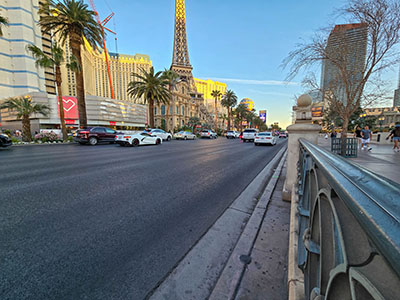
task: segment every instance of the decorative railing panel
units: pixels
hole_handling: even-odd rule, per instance
[[[298,265],[303,270],[305,278],[305,293],[307,299],[356,299],[360,300],[377,299],[400,299],[400,185],[354,164],[343,158],[317,146],[301,138],[300,145],[298,195],[299,193],[299,224]]]

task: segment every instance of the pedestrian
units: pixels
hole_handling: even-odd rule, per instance
[[[361,150],[368,149],[366,150],[371,151],[372,149],[370,146],[370,141],[372,136],[372,132],[369,130],[369,126],[367,124],[362,131],[361,129],[361,146],[362,146]]]
[[[336,138],[337,134],[337,132],[333,129],[331,133],[331,138],[333,138],[331,139]]]
[[[400,140],[400,123],[396,123],[395,128],[391,131],[389,135],[386,139],[387,140],[391,137],[393,137],[394,144],[393,146],[393,150],[396,152],[400,152],[399,144]]]
[[[362,139],[361,132],[361,127],[358,125],[357,125],[355,130],[354,137],[357,138],[358,146],[359,149],[361,145],[361,137]]]

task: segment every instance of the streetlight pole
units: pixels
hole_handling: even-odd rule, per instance
[[[365,113],[361,114],[360,113],[360,118],[362,125],[363,128],[364,126],[364,121],[366,118],[367,114]]]
[[[385,119],[385,117],[381,117],[379,118],[378,118],[380,126],[380,132],[382,132],[382,126],[383,122]]]

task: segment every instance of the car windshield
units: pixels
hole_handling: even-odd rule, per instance
[[[183,131],[179,131],[178,134],[183,134],[185,132]]]
[[[247,129],[244,131],[245,133],[250,132],[254,132],[257,130],[251,129]]]
[[[210,131],[206,130],[201,131],[204,133],[208,133]]]
[[[228,133],[234,133],[234,131],[228,131]]]

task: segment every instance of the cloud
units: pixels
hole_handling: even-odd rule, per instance
[[[244,79],[224,78],[209,78],[212,80],[224,82],[227,82],[241,84],[260,85],[276,86],[293,85],[297,85],[300,83],[294,82],[281,81],[273,80],[258,80]]]

